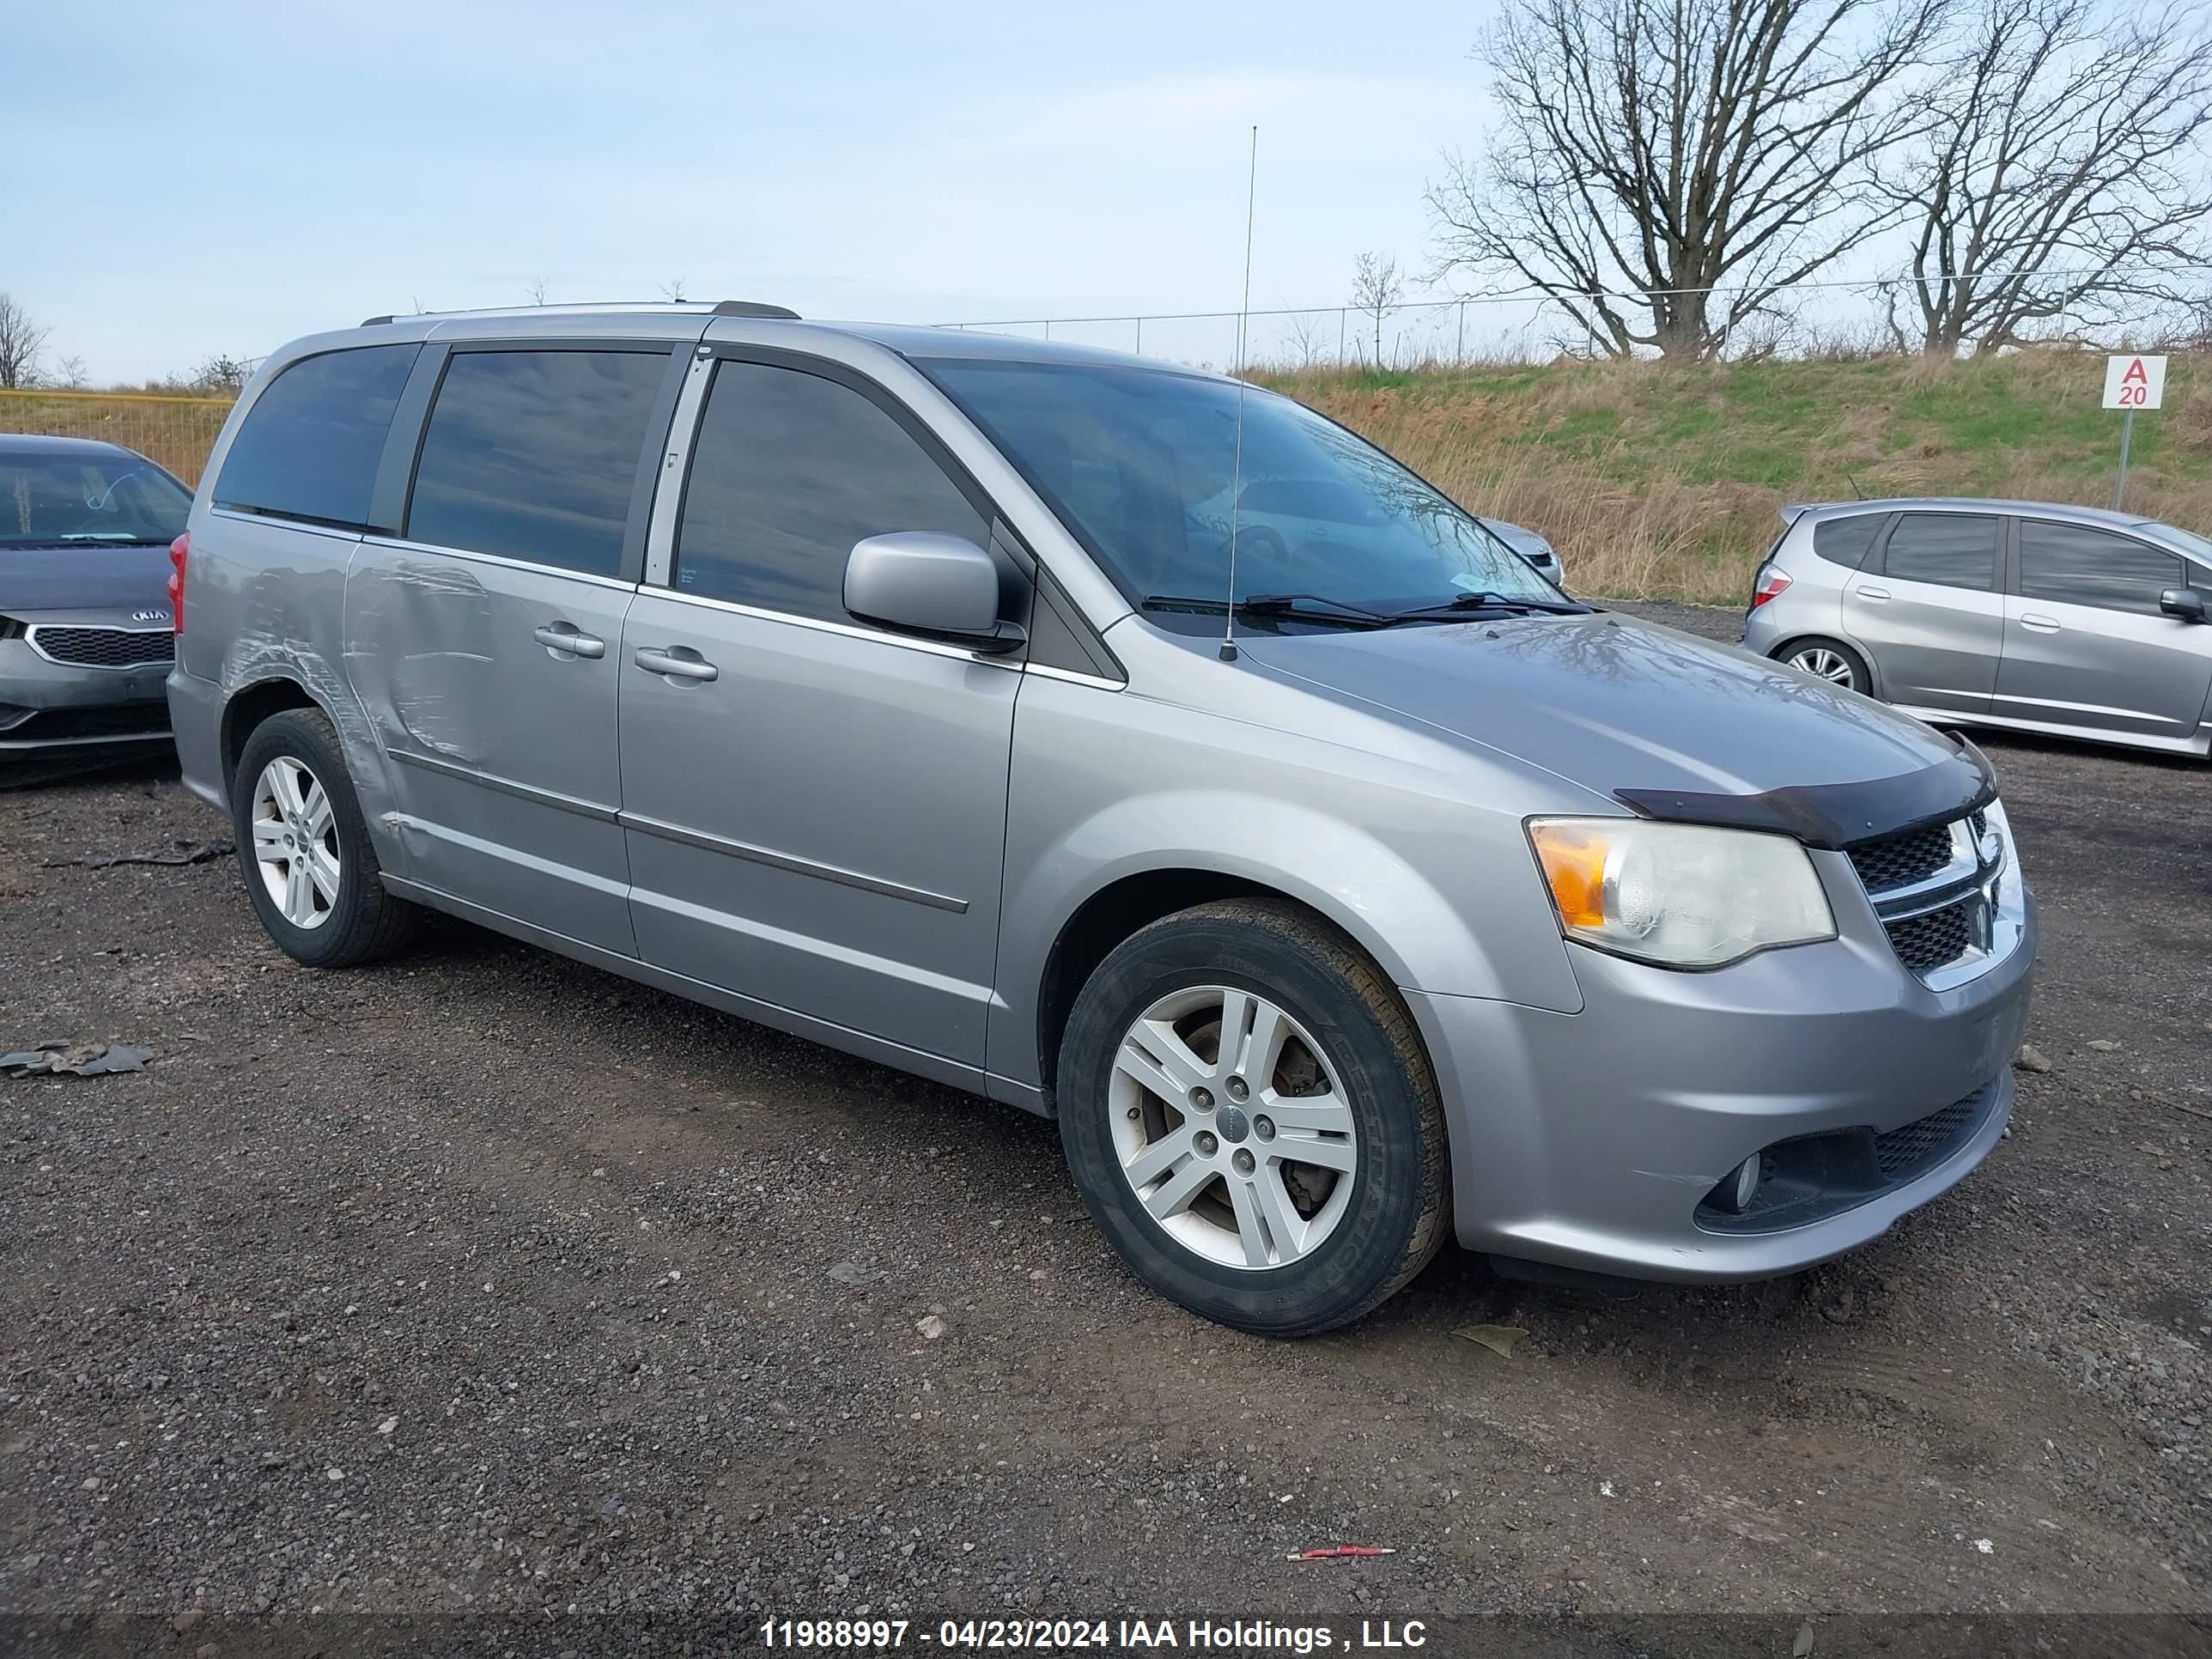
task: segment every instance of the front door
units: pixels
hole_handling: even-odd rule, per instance
[[[2212,628],[2167,616],[2158,608],[2160,592],[2191,584],[2192,570],[2179,555],[2117,532],[2057,521],[2023,519],[2019,521],[2016,592],[2008,598],[2004,659],[1996,689],[1996,714],[2081,731],[2180,742],[2194,741],[2212,686]]]
[[[620,349],[454,349],[429,411],[403,538],[365,540],[346,577],[344,633],[347,672],[389,760],[396,818],[410,878],[500,915],[610,951],[633,955],[616,725],[619,651],[650,501],[634,501],[650,421],[658,405],[665,430],[670,351],[659,345]]]
[[[2003,519],[1993,514],[1910,511],[1899,516],[1864,568],[1846,578],[1843,605],[1845,630],[1866,646],[1876,668],[1878,695],[1893,703],[1963,713],[1989,713],[2004,639],[2004,603],[1999,577]]]
[[[623,803],[637,947],[647,963],[959,1066],[981,1067],[994,964],[1017,663],[866,626],[842,609],[842,568],[857,539],[895,531],[935,531],[988,544],[988,514],[932,442],[882,394],[845,372],[725,359],[713,368],[665,586],[645,586],[626,618],[619,668]]]

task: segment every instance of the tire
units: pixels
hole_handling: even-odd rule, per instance
[[[1449,1226],[1448,1149],[1438,1090],[1409,1015],[1385,977],[1346,938],[1310,912],[1283,900],[1240,899],[1205,904],[1150,924],[1111,951],[1076,997],[1061,1047],[1057,1104],[1066,1156],[1087,1210],[1126,1263],[1146,1284],[1205,1317],[1247,1332],[1286,1336],[1317,1333],[1355,1320],[1404,1287],[1437,1252]],[[1264,1084],[1220,1065],[1220,1031],[1233,1021],[1248,1048],[1270,1030],[1284,1034]]]
[[[403,948],[412,937],[422,915],[417,908],[386,892],[365,822],[331,724],[319,709],[288,709],[272,715],[254,729],[245,744],[231,787],[235,843],[250,900],[270,937],[295,960],[314,968],[345,968],[378,960]],[[293,787],[289,803],[280,793],[280,778]],[[326,883],[319,877],[334,863],[335,879]],[[295,867],[305,890],[293,884]]]
[[[1871,695],[1872,681],[1867,661],[1857,651],[1838,641],[1821,636],[1811,636],[1793,641],[1775,653],[1775,659],[1828,682],[1864,695]]]

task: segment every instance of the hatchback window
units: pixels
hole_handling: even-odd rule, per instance
[[[1891,533],[1885,555],[1885,574],[1892,578],[1984,590],[1991,589],[2001,520],[1994,515],[1910,513],[1901,515]]]
[[[726,361],[718,367],[698,434],[675,549],[673,585],[680,591],[820,620],[848,621],[842,594],[845,564],[856,541],[901,531],[936,532],[986,545],[989,529],[981,514],[911,434],[870,398],[847,385],[802,370]]]
[[[119,453],[18,451],[0,452],[0,545],[79,546],[167,544],[185,530],[191,495],[164,471],[137,456]]]
[[[394,410],[421,348],[410,343],[333,351],[302,359],[283,370],[250,407],[227,455],[212,496],[216,505],[356,529],[367,526],[374,483]]]
[[[2020,524],[2019,586],[2022,597],[2157,615],[2160,592],[2185,585],[2183,562],[2176,555],[2152,548],[2130,538],[2072,524],[2022,519]]]
[[[405,532],[416,541],[610,577],[619,571],[632,492],[649,416],[669,361],[665,350],[502,350],[455,352],[446,369],[422,441]]]
[[[1559,605],[1565,597],[1472,515],[1364,440],[1287,398],[1237,383],[1169,369],[955,358],[920,364],[990,435],[1131,599],[1199,600],[1218,607],[1227,600],[1233,528],[1237,598],[1300,594],[1328,604],[1391,613],[1441,606],[1474,594]],[[1185,632],[1219,632],[1220,620],[1155,604],[1152,621]],[[1297,618],[1298,628],[1341,626],[1322,617]]]
[[[1886,516],[1880,514],[1862,514],[1817,521],[1813,529],[1813,544],[1815,554],[1826,561],[1855,570],[1861,567]]]

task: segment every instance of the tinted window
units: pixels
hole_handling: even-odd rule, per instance
[[[819,619],[848,620],[842,602],[842,573],[851,549],[860,538],[897,531],[937,532],[986,544],[989,529],[982,517],[914,437],[870,398],[845,385],[799,370],[726,362],[718,368],[700,429],[678,532],[672,580],[679,590]]]
[[[668,361],[665,352],[519,350],[455,353],[448,363],[430,416],[416,475],[406,531],[410,539],[611,576],[618,573],[631,495],[647,423]]]
[[[1890,536],[1886,552],[1885,574],[1893,578],[1979,589],[1990,589],[2001,520],[1994,516],[1952,514],[1905,514],[1900,517]]]
[[[2157,614],[2160,591],[2185,585],[2182,561],[2175,555],[2158,550],[2126,537],[2069,524],[2024,520],[2020,522],[2020,592],[2023,597]]]
[[[337,351],[306,358],[284,369],[252,404],[229,450],[212,498],[216,503],[358,528],[367,523],[374,478],[393,411],[421,348],[413,343]]]
[[[82,546],[94,557],[99,546],[140,544],[167,544],[184,530],[191,497],[168,474],[134,453],[90,447],[62,451],[0,449],[0,545]]]
[[[1861,566],[1885,518],[1881,514],[1869,514],[1822,520],[1814,524],[1813,534],[1814,552],[1825,560],[1855,570]]]

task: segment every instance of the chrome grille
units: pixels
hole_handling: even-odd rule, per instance
[[[52,662],[67,665],[122,668],[171,663],[174,657],[174,635],[169,629],[136,630],[112,628],[40,625],[27,630],[32,648]]]
[[[1975,941],[1975,913],[1984,905],[1980,895],[1974,895],[1939,910],[1886,924],[1886,930],[1902,963],[1917,974],[1929,971],[1959,959]]]
[[[1937,824],[1852,846],[1848,854],[1870,896],[1929,878],[1943,869],[1952,860],[1952,843],[1948,824]]]

